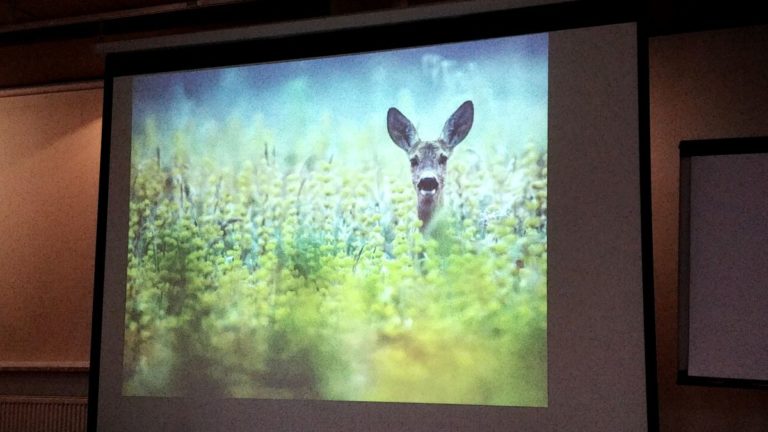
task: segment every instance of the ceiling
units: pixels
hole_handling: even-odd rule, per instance
[[[248,6],[252,9],[274,10],[279,9],[296,12],[307,11],[330,14],[408,6],[416,4],[439,2],[438,0],[239,0],[6,0],[0,3],[0,35],[35,28],[58,26],[73,22],[111,20],[141,15],[177,14],[194,10],[234,10]],[[759,2],[743,0],[638,0],[646,5],[652,25],[660,32],[677,32],[717,26],[728,26],[766,22],[766,13],[759,13]]]
[[[0,0],[0,58],[4,59],[0,72],[0,89],[72,81],[98,79],[103,75],[103,60],[95,49],[98,43],[192,31],[215,29],[374,10],[399,8],[429,3],[476,0],[113,0]],[[650,34],[655,35],[768,23],[768,14],[757,10],[760,3],[749,0],[635,0],[628,4],[638,4],[647,12]],[[576,0],[600,4],[600,0]]]
[[[186,27],[223,27],[243,22],[254,23],[329,14],[328,1],[280,0],[127,0],[7,0],[0,5],[0,44],[67,38],[87,35],[114,36],[124,33],[132,33],[148,31],[182,31]]]
[[[6,33],[34,28],[58,26],[73,22],[94,21],[106,21],[138,16],[155,15],[171,15],[198,10],[213,11],[233,11],[228,13],[232,18],[234,11],[245,9],[267,11],[281,10],[291,15],[309,11],[315,14],[345,13],[359,11],[391,8],[418,4],[439,2],[440,0],[261,0],[34,0],[4,0],[0,6],[0,33]]]
[[[54,20],[69,17],[83,16],[132,9],[151,7],[171,3],[167,0],[113,0],[109,1],[91,0],[8,0],[0,6],[0,24],[7,25]]]

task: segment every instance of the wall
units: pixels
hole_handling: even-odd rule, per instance
[[[24,380],[25,373],[50,373],[67,382],[60,374],[79,373],[84,376],[90,352],[90,329],[95,243],[96,213],[101,125],[101,88],[49,93],[20,95],[0,94],[0,240],[0,371],[3,377],[0,393],[27,392],[24,382],[39,381],[45,392],[72,392],[37,375]]]
[[[650,43],[651,130],[654,258],[655,275],[658,365],[661,427],[662,431],[768,431],[768,391],[681,386],[676,385],[677,357],[677,263],[679,164],[679,140],[768,135],[768,53],[768,26],[749,28],[686,34],[653,38]]]
[[[0,363],[7,361],[87,361],[95,227],[100,107],[100,90],[91,90],[70,94],[0,97],[0,288]],[[688,431],[727,430],[768,431],[768,392],[762,391],[679,386],[675,384],[677,348],[677,284],[678,142],[683,139],[760,135],[768,134],[768,26],[652,38],[650,45],[651,67],[651,126],[655,274],[661,421],[663,431]],[[46,392],[63,392],[67,389],[58,381],[36,378]],[[29,378],[16,380],[18,390],[30,385]],[[3,377],[0,392],[12,381]]]

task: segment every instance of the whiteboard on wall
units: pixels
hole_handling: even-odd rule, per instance
[[[768,247],[768,137],[756,138],[691,141],[683,141],[680,146],[681,163],[680,182],[680,379],[683,383],[736,386],[768,386]]]

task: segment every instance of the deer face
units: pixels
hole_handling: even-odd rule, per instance
[[[472,101],[466,101],[454,112],[446,122],[439,138],[433,141],[423,141],[419,139],[414,126],[397,108],[390,108],[387,117],[388,132],[393,141],[406,152],[410,161],[412,182],[416,191],[417,201],[417,214],[422,223],[422,230],[426,227],[442,200],[442,194],[445,184],[447,162],[452,153],[454,147],[460,143],[467,135],[473,124],[474,110]]]

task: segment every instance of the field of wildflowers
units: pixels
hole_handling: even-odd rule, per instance
[[[483,110],[499,104],[495,95],[470,88],[456,97],[474,97],[479,122],[449,161],[444,206],[422,233],[416,213],[416,197],[409,176],[408,160],[385,134],[385,108],[356,126],[325,114],[310,100],[292,114],[290,132],[260,112],[246,118],[232,113],[201,125],[195,112],[184,121],[162,122],[159,115],[145,114],[135,122],[132,149],[123,390],[126,395],[178,396],[202,393],[215,397],[301,399],[533,406],[547,406],[547,158],[545,133],[515,145],[506,145],[498,128],[483,127]],[[294,79],[279,88],[291,101],[311,97],[312,87],[306,80]],[[238,114],[252,106],[233,104]],[[446,103],[447,114],[457,105]]]

